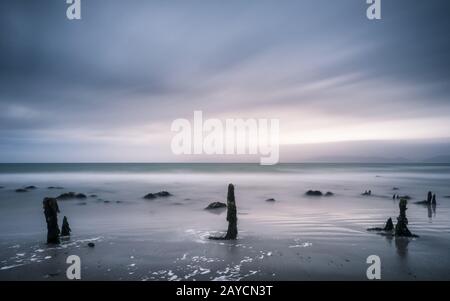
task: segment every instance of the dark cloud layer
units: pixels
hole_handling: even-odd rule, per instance
[[[299,127],[297,114],[312,115],[350,127],[363,122],[379,123],[403,120],[406,128],[430,119],[444,119],[450,112],[450,41],[448,37],[450,2],[445,0],[419,1],[382,1],[382,21],[372,22],[365,17],[366,4],[364,0],[318,0],[254,1],[158,0],[152,1],[82,0],[82,21],[68,21],[65,14],[66,4],[63,0],[15,1],[0,0],[0,152],[4,161],[43,159],[49,146],[58,149],[69,149],[68,145],[99,151],[106,157],[111,145],[128,143],[129,133],[140,141],[139,135],[145,135],[165,151],[170,123],[174,118],[190,116],[193,110],[201,109],[212,115],[247,115],[261,111],[281,117],[287,131],[292,134]],[[404,138],[414,138],[408,131]],[[443,130],[436,130],[438,137]],[[430,124],[430,133],[435,125]]]

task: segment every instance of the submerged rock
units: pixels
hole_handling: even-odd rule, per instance
[[[46,188],[50,190],[56,189],[57,190],[61,190],[65,188],[62,187],[54,186],[50,186]]]
[[[60,242],[59,236],[60,232],[58,224],[57,214],[60,213],[56,198],[44,198],[43,205],[44,213],[47,225],[47,244],[59,244]]]
[[[70,236],[71,229],[70,227],[66,216],[64,216],[62,224],[61,232],[61,236]]]
[[[395,191],[398,190],[400,189],[397,187],[393,187],[392,191],[393,190]]]
[[[32,190],[37,189],[37,187],[32,185],[30,186],[25,187],[26,190]]]
[[[159,191],[161,192],[154,193],[150,193],[144,196],[143,198],[146,199],[154,199],[158,197],[168,197],[173,195],[166,191]]]
[[[209,239],[218,240],[234,240],[236,239],[238,234],[237,223],[237,212],[235,200],[234,190],[234,186],[233,184],[229,184],[228,188],[227,201],[227,216],[226,220],[228,221],[228,229],[226,235],[223,237],[209,237]]]
[[[328,191],[325,195],[326,197],[333,196],[334,196],[334,193]]]
[[[92,242],[89,242],[87,245],[89,246],[87,247],[94,248],[95,246],[96,245]]]
[[[268,198],[270,199],[266,199],[266,202],[273,202],[277,201],[273,198]]]
[[[29,191],[23,188],[18,188],[20,189],[16,189],[15,192],[20,193],[28,192]]]
[[[214,202],[210,204],[204,209],[206,210],[210,210],[222,208],[226,208],[228,206],[224,203],[220,202]]]
[[[64,193],[58,196],[57,199],[60,200],[77,199],[86,199],[87,197],[86,195],[82,193],[68,192],[69,193]]]

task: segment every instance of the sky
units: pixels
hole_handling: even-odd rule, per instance
[[[367,156],[367,143],[379,146],[369,156],[422,158],[449,155],[450,103],[450,17],[450,2],[446,0],[415,1],[411,0],[382,0],[382,20],[371,21],[366,18],[366,0],[229,0],[225,1],[213,0],[81,0],[81,20],[66,19],[67,4],[62,0],[0,0],[0,162],[174,162],[182,160],[209,161],[206,156],[180,158],[173,155],[169,145],[174,134],[170,130],[173,120],[180,118],[192,119],[194,110],[201,110],[205,118],[276,118],[280,120],[280,141],[282,149],[296,149],[294,153],[280,160],[306,160],[315,155],[336,156],[332,145],[348,144],[342,156]],[[406,149],[382,146],[396,144],[422,145]]]

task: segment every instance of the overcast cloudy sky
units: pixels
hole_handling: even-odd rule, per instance
[[[170,150],[170,123],[177,118],[192,118],[194,110],[202,110],[206,118],[281,118],[281,144],[296,145],[331,142],[376,140],[393,141],[432,139],[436,142],[448,141],[450,125],[450,37],[450,0],[415,1],[409,0],[382,0],[382,21],[369,21],[366,17],[366,0],[271,0],[130,0],[82,0],[82,21],[66,20],[66,5],[64,0],[0,0],[0,162],[153,161],[175,161]],[[419,155],[444,155],[439,152]]]

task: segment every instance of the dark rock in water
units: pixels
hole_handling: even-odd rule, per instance
[[[386,223],[384,228],[375,227],[377,228],[370,228],[366,230],[368,231],[379,231],[392,232],[394,230],[394,226],[393,223],[392,218],[389,218]]]
[[[327,197],[332,196],[334,196],[334,193],[330,192],[328,192],[324,195]]]
[[[407,204],[407,200],[403,198],[402,197],[399,204],[400,214],[397,218],[397,224],[395,227],[395,236],[404,237],[416,237],[418,236],[412,234],[410,231],[407,226],[408,224],[408,220],[406,216]]]
[[[270,199],[266,199],[266,202],[273,202],[277,201],[273,198],[268,198]]]
[[[72,192],[67,192],[69,193],[64,193],[58,196],[57,199],[60,200],[77,199],[85,199],[88,197],[85,194]]]
[[[51,186],[47,187],[47,189],[53,190],[54,189],[58,190],[65,189],[63,187]]]
[[[450,198],[450,196],[448,195],[446,196],[443,197],[445,198]]]
[[[117,204],[122,203],[122,201],[116,201]]]
[[[384,226],[384,231],[393,231],[394,229],[394,227],[392,219],[393,218],[389,218],[386,223],[385,228]]]
[[[59,209],[56,198],[44,198],[43,203],[44,213],[47,225],[47,244],[59,244],[60,242],[59,236],[60,232],[58,224],[57,214],[59,213]]]
[[[228,188],[227,201],[227,213],[228,229],[226,235],[223,237],[209,237],[209,239],[218,240],[234,240],[236,239],[238,234],[237,223],[237,212],[235,200],[234,190],[234,186],[233,184],[229,184]]]
[[[0,189],[3,189],[4,187],[5,186],[0,186]]]
[[[427,195],[427,200],[426,200],[415,202],[415,204],[424,205],[428,206],[434,204],[432,205],[436,205],[436,195],[429,191]]]
[[[418,201],[413,204],[424,205],[429,205],[428,201],[426,200],[422,200],[424,201]]]
[[[89,242],[87,245],[89,246],[87,247],[94,248],[95,246],[96,245],[92,242]]]
[[[87,205],[87,203],[85,202],[80,202],[76,204],[82,206]]]
[[[205,210],[209,210],[222,208],[226,208],[228,206],[224,203],[220,202],[214,202],[210,204],[205,208]]]
[[[26,190],[32,190],[37,189],[37,187],[32,185],[30,186],[25,187]]]
[[[308,196],[321,196],[323,195],[321,191],[308,190],[305,194]]]
[[[393,190],[399,190],[399,188],[397,187],[393,187],[392,191]]]
[[[61,236],[70,236],[71,229],[70,227],[66,216],[64,216],[62,224],[61,232]]]
[[[99,197],[95,194],[92,194],[88,197],[95,198]]]
[[[427,197],[427,201],[430,205],[432,201],[432,193],[433,192],[429,191]]]
[[[23,188],[18,188],[20,189],[16,189],[15,192],[20,193],[28,192],[27,191],[27,190]]]
[[[172,195],[169,192],[165,191],[159,191],[161,192],[154,193],[150,193],[145,196],[144,195],[144,199],[154,199],[158,197],[168,197]]]
[[[111,203],[109,202],[111,201],[107,200],[102,201],[106,204]]]
[[[368,190],[367,192],[367,190],[363,193],[361,194],[364,196],[370,196],[372,192],[370,191],[372,190]]]

